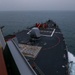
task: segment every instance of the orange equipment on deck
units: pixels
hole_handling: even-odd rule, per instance
[[[43,24],[37,23],[36,23],[36,27],[41,28],[47,28],[49,26],[45,23]]]

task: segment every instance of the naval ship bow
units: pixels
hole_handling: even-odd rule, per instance
[[[2,75],[70,75],[69,72],[68,60],[68,56],[67,47],[65,43],[65,40],[61,31],[57,24],[51,20],[49,20],[44,23],[37,23],[31,27],[16,33],[13,35],[9,35],[4,38],[3,37],[1,29],[0,30],[0,52],[1,50],[0,55],[1,55],[0,58],[1,62],[0,60],[0,65],[1,67],[2,65],[2,69],[0,66],[0,73]]]
[[[67,48],[65,42],[65,40],[61,31],[56,23],[51,20],[49,20],[44,23],[37,23],[33,26],[27,29],[17,33],[16,36],[19,42],[19,46],[22,50],[21,49],[22,54],[26,57],[28,61],[38,75],[69,75],[68,66],[68,59]]]

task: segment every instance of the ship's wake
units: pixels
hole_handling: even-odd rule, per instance
[[[75,75],[75,57],[72,53],[68,52],[69,65],[70,75]]]

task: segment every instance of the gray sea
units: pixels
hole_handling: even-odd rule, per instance
[[[31,26],[38,22],[41,23],[42,23],[48,20],[49,19],[50,19],[57,23],[61,30],[65,38],[66,43],[68,47],[68,50],[75,55],[75,11],[0,11],[0,26],[5,26],[3,30],[3,32],[4,36],[10,34],[14,34],[12,33],[16,32],[26,29],[26,28]]]

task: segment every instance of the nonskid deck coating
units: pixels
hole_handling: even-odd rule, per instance
[[[39,66],[37,67],[41,67],[40,68],[45,74],[46,75],[68,75],[68,74],[67,70],[68,72],[67,66],[68,68],[67,63],[68,62],[67,58],[68,60],[67,55],[65,48],[65,45],[63,40],[61,37],[60,40],[56,39],[54,40],[57,42],[53,43],[55,42],[50,42],[50,39],[47,45],[45,47],[44,45],[42,49],[35,60],[35,63]],[[51,45],[49,44],[52,43]],[[65,59],[64,57],[65,54]]]

